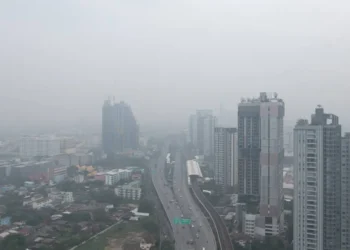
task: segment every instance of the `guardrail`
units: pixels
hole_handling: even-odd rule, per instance
[[[160,198],[159,197],[158,191],[157,190],[154,184],[153,177],[150,173],[150,171],[148,171],[148,174],[152,176],[149,177],[151,177],[151,181],[153,189],[153,190],[157,196],[159,201],[160,201],[161,206],[164,214],[165,214],[166,219],[170,226],[173,232],[174,232],[173,224],[171,222],[168,216],[167,215],[165,208]],[[151,170],[151,169],[152,168],[148,169]]]
[[[194,199],[197,203],[203,212],[203,213],[207,215],[207,217],[209,216],[212,227],[216,230],[213,230],[216,241],[219,248],[219,250],[224,250],[221,243],[218,229],[213,218],[211,214],[207,209],[206,207],[201,201],[198,197],[194,190],[193,191],[192,187],[189,187],[192,194],[194,198]]]
[[[192,186],[192,189],[198,193],[201,198],[196,194],[197,197],[201,202],[210,215],[212,220],[213,220],[217,229],[220,244],[221,250],[229,250],[233,249],[233,246],[226,227],[223,223],[223,222],[220,216],[217,212],[212,206],[211,204],[206,198],[199,187],[198,187],[195,182]]]

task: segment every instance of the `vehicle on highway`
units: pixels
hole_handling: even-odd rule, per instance
[[[194,225],[192,223],[191,227],[194,228]]]
[[[181,194],[180,197],[181,198],[182,198]]]
[[[183,216],[185,215],[181,214],[181,218],[185,217]]]
[[[196,236],[197,240],[199,238],[199,234],[197,232]]]

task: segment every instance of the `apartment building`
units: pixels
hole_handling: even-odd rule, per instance
[[[293,211],[294,219],[294,250],[332,250],[341,249],[341,225],[346,225],[341,223],[341,128],[338,117],[333,114],[327,114],[321,106],[318,106],[311,118],[311,122],[302,119],[298,121],[294,129],[294,207]]]

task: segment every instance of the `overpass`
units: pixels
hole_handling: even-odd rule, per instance
[[[211,224],[217,243],[218,250],[233,250],[232,242],[227,229],[223,221],[220,216],[211,204],[206,198],[198,185],[198,178],[202,178],[203,176],[198,163],[193,160],[188,160],[186,164],[187,168],[189,187],[192,194],[194,198],[197,202],[203,211],[208,217],[210,220]]]

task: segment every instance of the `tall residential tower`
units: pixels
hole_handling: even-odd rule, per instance
[[[260,213],[256,219],[256,227],[255,232],[258,237],[262,237],[276,235],[282,232],[284,224],[283,207],[283,168],[282,163],[284,156],[283,129],[283,121],[285,110],[284,101],[278,98],[276,93],[269,97],[264,91],[259,98],[248,99],[241,102],[238,107],[238,148],[239,152],[238,165],[238,171],[239,193],[246,195],[254,195],[260,197]]]
[[[102,143],[104,152],[108,154],[113,153],[122,152],[129,149],[137,149],[139,144],[139,128],[130,106],[123,102],[115,103],[110,99],[105,101],[102,110]]]
[[[342,155],[341,178],[341,216],[342,214],[341,221],[341,250],[350,250],[350,180],[350,133],[346,133],[342,140]]]
[[[341,249],[341,152],[341,127],[339,124],[338,117],[332,114],[326,114],[321,106],[318,106],[312,116],[310,124],[307,120],[299,120],[294,129],[294,219],[294,250],[332,250]]]
[[[214,152],[215,160],[214,165],[215,173],[214,177],[215,183],[221,186],[224,193],[228,187],[232,187],[237,184],[237,128],[232,128],[216,127],[214,135]]]
[[[214,130],[216,122],[216,118],[211,110],[197,110],[196,114],[190,116],[189,121],[189,141],[198,149],[198,153],[202,155],[208,156],[212,156],[214,153]]]

